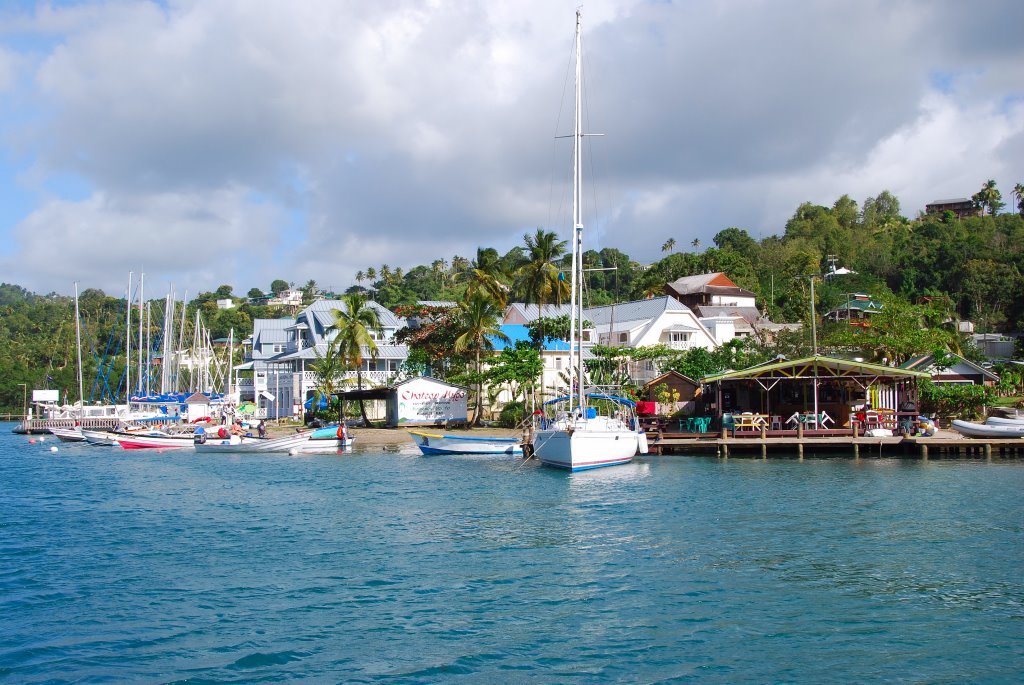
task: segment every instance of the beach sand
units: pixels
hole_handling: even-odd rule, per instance
[[[521,437],[523,432],[513,429],[491,428],[453,429],[446,429],[427,426],[425,427],[395,428],[373,428],[353,427],[349,428],[349,434],[356,439],[356,444],[362,446],[389,446],[410,445],[414,443],[414,438],[408,434],[411,429],[428,433],[446,433],[460,436],[483,437]],[[299,426],[292,424],[283,424],[279,426],[268,425],[268,436],[277,437],[294,433]]]

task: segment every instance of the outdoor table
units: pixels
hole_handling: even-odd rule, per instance
[[[734,414],[735,425],[737,429],[756,429],[763,425],[767,425],[767,418],[765,415],[749,413]]]

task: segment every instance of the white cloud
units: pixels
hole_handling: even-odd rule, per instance
[[[148,195],[109,195],[98,192],[82,203],[52,199],[21,222],[12,238],[17,247],[15,255],[0,257],[0,271],[19,275],[18,283],[41,292],[65,292],[74,281],[116,293],[129,270],[146,271],[151,283],[174,283],[180,293],[186,287],[194,294],[233,280],[247,271],[249,262],[270,263],[284,238],[276,228],[285,220],[274,207],[249,203],[244,189],[234,189],[205,194],[168,193]]]
[[[120,232],[180,222],[187,233],[239,237],[244,225],[271,241],[219,272],[216,260],[161,257],[158,268],[212,288],[233,277],[241,290],[277,277],[347,286],[356,270],[384,262],[405,268],[492,245],[504,252],[536,225],[559,230],[565,202],[551,191],[564,176],[567,145],[552,138],[568,130],[568,105],[558,112],[568,73],[575,2],[252,2],[248,0],[86,3],[70,7],[43,5],[33,14],[0,14],[0,91],[6,82],[20,104],[0,109],[1,140],[21,154],[19,165],[0,169],[0,180],[34,207],[27,216],[0,215],[0,236],[13,235],[5,279],[49,289],[45,279],[66,277],[45,264],[43,238],[76,246],[90,230],[103,232],[114,245]],[[645,260],[658,259],[665,238],[706,243],[722,228],[740,225],[756,237],[781,232],[787,218],[805,200],[828,204],[845,192],[859,201],[886,188],[898,194],[908,215],[939,195],[968,195],[993,176],[1005,189],[1021,179],[1021,82],[1024,48],[1011,28],[1024,22],[1024,5],[1012,1],[975,4],[926,2],[780,3],[691,2],[681,4],[607,0],[584,7],[588,130],[608,134],[593,141],[586,180],[599,205],[588,210],[588,238]],[[106,256],[81,246],[108,270],[128,271],[146,248],[117,246]],[[71,176],[96,193],[80,203],[54,195],[55,179]],[[10,64],[36,64],[32,90],[22,90]],[[13,35],[40,37],[30,50],[4,40]]]

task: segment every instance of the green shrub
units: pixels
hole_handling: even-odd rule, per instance
[[[523,403],[518,401],[513,401],[505,404],[502,409],[499,416],[498,422],[501,427],[508,428],[513,428],[518,427],[525,415],[525,409]]]

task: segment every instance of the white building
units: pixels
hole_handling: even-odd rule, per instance
[[[637,348],[661,345],[673,350],[684,351],[697,348],[714,349],[736,336],[733,317],[714,317],[704,320],[698,318],[691,309],[672,297],[662,297],[585,309],[583,317],[594,325],[589,337],[584,332],[584,340],[610,347],[624,347]],[[646,383],[662,372],[654,361],[631,362],[629,372],[632,379],[640,384]]]

